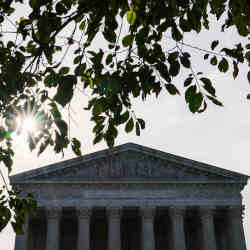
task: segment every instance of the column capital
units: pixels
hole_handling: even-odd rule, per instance
[[[175,216],[177,215],[184,216],[186,211],[186,207],[184,206],[170,206],[169,208],[169,212],[171,216]]]
[[[91,217],[92,211],[91,207],[87,207],[81,206],[76,208],[77,210],[77,215],[79,219],[89,219]]]
[[[140,208],[140,212],[143,218],[146,219],[153,219],[155,215],[156,209],[154,206],[145,206]]]
[[[122,207],[118,206],[109,206],[111,207],[106,207],[107,215],[109,218],[120,218],[122,209]]]
[[[48,219],[58,219],[60,217],[62,209],[63,208],[55,206],[53,207],[46,207],[46,214]]]
[[[202,206],[200,207],[199,208],[199,215],[202,217],[206,217],[210,216],[209,217],[213,216],[216,208],[214,207],[216,206]]]

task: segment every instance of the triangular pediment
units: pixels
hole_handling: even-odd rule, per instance
[[[73,182],[71,183],[80,182],[132,182],[136,181],[157,182],[206,182],[241,181],[246,182],[248,177],[237,173],[212,166],[173,155],[144,147],[134,144],[129,143],[114,148],[110,150],[106,150],[70,160],[54,164],[46,167],[16,175],[11,178],[11,183],[48,182]]]

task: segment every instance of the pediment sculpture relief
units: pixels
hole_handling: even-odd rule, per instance
[[[53,172],[45,176],[41,176],[35,179],[58,180],[107,180],[139,180],[148,180],[152,179],[165,180],[202,180],[223,178],[216,175],[208,174],[185,166],[140,153],[130,151],[119,154],[105,157],[105,158],[83,163],[76,166],[72,166],[66,169]]]

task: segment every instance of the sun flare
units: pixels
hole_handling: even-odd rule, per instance
[[[27,134],[28,133],[32,133],[36,132],[37,128],[37,126],[36,122],[34,118],[28,117],[29,118],[25,118],[23,121],[22,127],[22,131]]]
[[[33,133],[37,132],[37,123],[35,118],[31,117],[27,117],[23,119],[18,119],[18,123],[19,131],[20,135],[25,136],[29,135],[30,134],[35,134]]]

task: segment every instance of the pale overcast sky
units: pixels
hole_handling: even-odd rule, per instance
[[[140,137],[135,136],[134,133],[128,135],[123,132],[123,126],[115,145],[122,144],[128,142],[132,142],[164,151],[238,172],[243,174],[250,175],[249,159],[250,137],[250,102],[246,100],[246,96],[249,92],[249,84],[246,77],[247,65],[243,68],[241,66],[239,77],[235,80],[232,79],[231,75],[220,73],[213,67],[203,63],[203,54],[192,50],[194,57],[193,67],[197,71],[203,71],[208,76],[214,79],[217,94],[224,103],[223,109],[210,103],[206,112],[202,114],[194,115],[189,112],[183,96],[174,97],[167,94],[161,94],[158,99],[150,98],[147,102],[143,103],[138,101],[135,102],[134,109],[137,115],[144,118],[146,122],[146,130],[142,132]],[[73,101],[72,108],[72,114],[75,122],[72,122],[72,130],[71,135],[76,136],[81,139],[83,145],[82,150],[84,154],[97,151],[106,148],[106,144],[102,143],[95,146],[92,145],[93,135],[91,132],[93,125],[89,120],[90,114],[82,109],[87,104],[87,96],[77,93]],[[30,153],[22,139],[18,138],[15,143],[16,154],[13,174],[19,172],[28,170],[39,167],[62,160],[60,155],[55,156],[52,152],[46,152],[41,157],[37,158],[35,153]],[[194,34],[185,37],[185,42],[205,48],[209,48],[206,42],[216,39],[223,39],[225,45],[235,44],[239,42],[239,37],[237,37],[233,31],[224,34],[215,29],[211,32],[202,34],[199,38]],[[245,235],[248,248],[250,248],[250,184],[243,190],[243,202],[246,206],[244,221]],[[1,250],[14,250],[14,233],[9,225],[0,235]],[[179,86],[183,86],[184,73],[180,78],[173,81]],[[66,153],[64,160],[75,156],[70,151]]]

